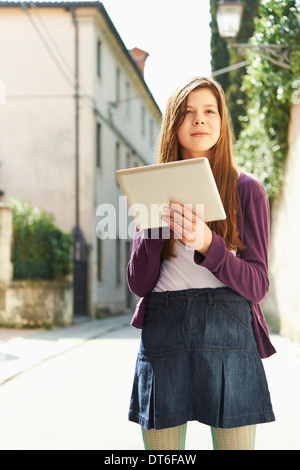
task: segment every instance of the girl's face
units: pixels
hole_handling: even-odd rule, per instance
[[[202,157],[210,158],[212,148],[217,142],[220,136],[221,120],[218,109],[218,103],[216,97],[210,89],[202,88],[191,92],[188,97],[186,113],[184,120],[177,133],[178,140],[181,152],[182,159],[186,159]]]

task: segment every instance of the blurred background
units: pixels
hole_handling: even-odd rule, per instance
[[[119,204],[120,189],[114,174],[117,169],[150,164],[156,162],[156,144],[162,116],[169,95],[183,80],[198,75],[213,76],[224,87],[236,139],[235,154],[239,167],[260,179],[267,190],[271,207],[270,292],[262,305],[271,329],[293,340],[300,340],[299,253],[297,246],[300,233],[299,203],[300,195],[300,0],[229,1],[205,0],[144,0],[108,0],[103,2],[93,1],[14,2],[0,1],[0,325],[14,327],[66,326],[83,317],[98,318],[132,311],[137,300],[127,289],[125,270],[131,251],[131,237],[121,229],[125,213],[125,226],[131,219]],[[96,210],[104,203],[115,210],[115,238],[96,231],[100,213]]]

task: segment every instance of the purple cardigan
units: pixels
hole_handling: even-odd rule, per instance
[[[267,196],[262,184],[251,176],[241,172],[238,184],[238,192],[240,203],[238,226],[241,240],[246,245],[246,249],[242,251],[238,250],[236,256],[227,249],[223,238],[213,233],[212,243],[206,258],[195,250],[194,255],[194,262],[208,269],[224,284],[238,293],[249,301],[252,310],[253,328],[260,356],[265,359],[276,352],[270,340],[267,324],[259,304],[267,294],[269,289],[268,264],[269,229],[269,204]],[[143,328],[147,296],[154,288],[159,277],[161,264],[161,253],[165,240],[163,229],[159,229],[159,236],[141,238],[136,234],[133,244],[131,258],[127,267],[127,279],[130,290],[141,299],[137,305],[131,324],[137,328]]]

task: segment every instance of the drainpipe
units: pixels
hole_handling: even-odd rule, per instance
[[[75,208],[75,213],[76,227],[79,227],[79,48],[78,29],[78,25],[76,17],[76,8],[72,6],[72,14],[75,31],[75,195],[76,199]]]
[[[75,218],[76,220],[75,227],[72,232],[74,241],[73,248],[73,256],[74,270],[73,277],[74,289],[73,287],[74,295],[73,303],[74,309],[74,315],[79,314],[88,315],[88,285],[87,280],[88,258],[88,248],[83,234],[80,228],[79,205],[80,207],[79,186],[79,39],[78,24],[76,16],[76,7],[72,6],[72,17],[74,25],[75,37],[75,194],[76,198],[75,207]]]

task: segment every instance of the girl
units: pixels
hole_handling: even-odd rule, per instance
[[[207,224],[177,201],[171,203],[162,216],[172,237],[166,238],[165,229],[159,229],[159,236],[151,237],[151,231],[141,234],[136,232],[131,258],[127,268],[128,284],[132,292],[141,297],[131,324],[142,329],[140,350],[138,355],[128,418],[141,425],[145,449],[184,449],[187,421],[197,420],[211,427],[214,449],[254,449],[256,423],[275,421],[266,379],[261,359],[275,353],[269,338],[268,329],[259,303],[267,294],[269,285],[268,274],[269,203],[263,186],[251,176],[238,172],[233,161],[231,130],[223,92],[219,84],[209,78],[195,78],[174,93],[169,99],[162,126],[159,148],[159,163],[201,157],[208,157],[227,215],[227,220]]]

